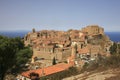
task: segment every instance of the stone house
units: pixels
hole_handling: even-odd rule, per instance
[[[91,56],[90,51],[87,47],[83,47],[85,48],[79,48],[77,49],[78,53],[78,57],[84,60],[86,60],[90,59]]]
[[[33,56],[35,56],[39,58],[43,58],[47,60],[51,60],[55,57],[59,62],[67,60],[67,58],[74,54],[75,58],[82,57],[80,58],[86,57],[87,59],[89,55],[91,60],[96,58],[98,54],[100,54],[108,52],[109,48],[111,44],[110,43],[109,37],[105,36],[104,31],[105,30],[97,25],[91,25],[84,28],[81,29],[83,30],[72,30],[68,32],[63,31],[45,30],[40,31],[36,32],[35,31],[35,30],[27,34],[24,38],[24,42],[26,46],[29,45],[32,47],[33,51]],[[103,42],[104,40],[99,41],[97,37],[101,39],[102,39],[101,37],[102,36],[105,40],[104,44]],[[74,47],[72,46],[76,46],[76,48]],[[99,37],[100,34],[101,36],[100,37]]]

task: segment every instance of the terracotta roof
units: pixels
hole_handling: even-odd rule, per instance
[[[32,70],[24,72],[21,74],[22,76],[27,77],[29,78],[29,74],[33,72],[36,73],[38,73],[40,77],[41,76],[42,76],[44,72],[45,77],[47,75],[48,75],[59,72],[63,71],[67,69],[71,66],[71,64],[61,63],[59,64],[58,64],[51,66],[40,69]]]

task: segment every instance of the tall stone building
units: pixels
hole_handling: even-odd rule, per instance
[[[85,32],[89,35],[95,35],[102,34],[103,36],[104,32],[104,29],[103,28],[98,26],[99,25],[90,25],[84,28],[82,28],[82,32]]]

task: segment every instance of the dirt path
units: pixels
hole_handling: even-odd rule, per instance
[[[94,72],[85,72],[81,74],[74,76],[69,77],[67,78],[62,79],[64,80],[107,80],[109,77],[109,79],[113,77],[118,76],[119,75],[120,77],[120,70],[118,69],[108,69],[110,70],[103,71],[99,72],[101,71],[97,72],[92,71]],[[120,80],[119,78],[118,80]],[[117,78],[116,77],[116,79],[117,79]],[[115,79],[113,79],[113,80],[114,80]],[[111,80],[112,80],[112,79],[111,79]]]

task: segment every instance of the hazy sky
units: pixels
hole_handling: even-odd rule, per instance
[[[0,0],[0,31],[11,30],[32,30],[32,28],[34,28],[38,30],[45,29],[63,30],[74,29],[80,29],[88,25],[97,24],[105,29],[105,31],[120,31],[120,0]]]

